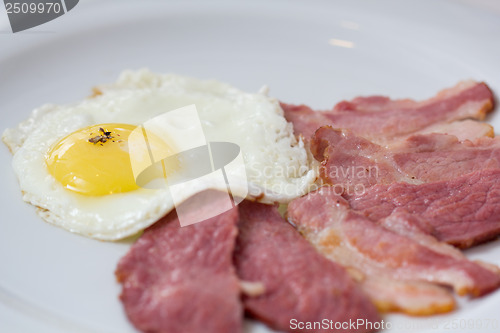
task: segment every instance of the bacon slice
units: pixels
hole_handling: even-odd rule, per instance
[[[392,100],[383,96],[360,97],[356,98],[351,101],[343,101],[337,104],[332,110],[316,112],[304,105],[297,106],[281,103],[286,119],[294,125],[295,134],[304,136],[307,140],[320,127],[326,125],[352,130],[355,134],[379,143],[386,143],[398,138],[423,130],[429,127],[464,119],[484,119],[486,113],[493,109],[493,97],[492,93],[486,84],[473,81],[464,81],[451,88],[439,92],[435,97],[419,102],[407,99],[403,100]]]
[[[315,158],[322,163],[319,172],[322,182],[333,185],[342,185],[345,189],[347,197],[357,192],[362,192],[376,184],[389,184],[397,182],[404,182],[414,184],[444,180],[449,180],[476,171],[487,169],[500,169],[500,138],[479,138],[473,142],[468,140],[461,142],[454,136],[442,134],[413,135],[404,141],[387,148],[378,145],[370,141],[355,135],[350,130],[336,130],[326,126],[318,129],[310,141],[310,149]]]
[[[123,288],[120,297],[128,317],[136,328],[144,332],[160,332],[177,333],[196,332],[233,333],[242,331],[243,310],[239,297],[239,285],[232,262],[232,254],[237,233],[236,225],[238,217],[237,208],[197,224],[181,227],[174,211],[148,229],[144,233],[119,262],[116,275]]]
[[[291,202],[288,208],[288,215],[290,220],[297,225],[298,230],[323,253],[329,258],[346,267],[353,267],[369,277],[396,279],[402,281],[424,281],[451,286],[459,295],[481,296],[494,290],[500,286],[500,274],[495,270],[488,269],[483,266],[467,260],[464,256],[458,256],[456,252],[452,254],[448,254],[442,249],[442,245],[436,242],[420,242],[405,236],[402,232],[398,233],[384,227],[350,210],[348,202],[336,194],[328,187],[323,187],[318,190]]]
[[[361,195],[355,195],[349,199],[352,208],[373,221],[379,221],[398,211],[404,211],[413,215],[414,219],[413,223],[424,232],[435,237],[439,240],[461,248],[467,248],[482,242],[496,238],[500,233],[500,169],[473,172],[452,180],[436,182],[418,185],[399,183],[388,185],[378,185],[374,186]]]
[[[245,296],[243,299],[246,311],[279,331],[296,332],[289,326],[292,319],[304,322],[320,322],[326,318],[335,322],[346,322],[362,319],[373,322],[380,321],[376,309],[359,287],[350,277],[344,268],[320,255],[299,233],[280,216],[276,207],[246,201],[238,206],[240,211],[239,232],[234,258],[238,274],[242,280],[256,283],[261,282],[264,286],[264,293],[254,297]],[[332,329],[320,329],[315,332],[330,332]],[[367,332],[364,327],[355,332]]]

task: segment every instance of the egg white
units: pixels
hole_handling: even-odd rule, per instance
[[[219,141],[232,142],[239,145],[244,159],[247,177],[239,186],[244,187],[248,178],[249,197],[267,203],[279,202],[284,203],[305,193],[316,178],[316,174],[309,166],[308,157],[302,143],[294,138],[292,125],[286,122],[278,101],[263,94],[245,93],[229,85],[211,80],[201,80],[174,75],[158,75],[145,70],[123,72],[116,83],[97,87],[102,94],[72,105],[46,105],[34,111],[29,119],[12,129],[6,129],[2,139],[13,153],[13,166],[26,202],[36,206],[39,214],[44,220],[76,233],[102,240],[116,240],[132,235],[152,224],[174,208],[173,200],[168,189],[139,189],[128,192],[95,197],[77,194],[64,188],[48,171],[45,158],[52,145],[70,133],[91,125],[106,123],[121,123],[139,125],[156,116],[187,105],[195,104],[199,114],[207,141]],[[186,196],[210,188],[218,188],[214,183],[201,182],[185,190]]]

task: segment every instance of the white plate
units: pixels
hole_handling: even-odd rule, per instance
[[[425,98],[461,80],[471,78],[486,81],[494,91],[500,92],[500,45],[496,42],[500,31],[500,8],[493,0],[474,5],[456,1],[342,1],[274,2],[262,1],[234,2],[82,1],[70,13],[41,26],[15,35],[9,31],[4,10],[0,11],[0,111],[2,129],[13,126],[27,117],[33,108],[48,102],[61,103],[76,101],[88,95],[92,86],[98,83],[113,82],[122,69],[146,67],[159,72],[168,72],[227,81],[244,90],[255,91],[265,84],[271,86],[271,94],[286,102],[306,103],[318,108],[328,108],[341,99],[367,94],[387,94],[394,97]],[[129,248],[130,242],[104,243],[73,235],[43,222],[36,216],[33,208],[22,202],[17,183],[10,166],[11,156],[2,144],[0,151],[1,184],[0,195],[1,218],[0,229],[0,332],[135,332],[123,313],[118,297],[120,289],[113,274],[117,261]],[[390,314],[384,318],[392,324],[391,332],[432,332],[439,325],[448,332],[494,332],[493,325],[499,325],[500,291],[475,301],[460,300],[460,309],[448,315],[419,319]],[[496,241],[467,252],[468,256],[500,264],[500,242]],[[500,115],[498,111],[488,120],[500,129]],[[248,324],[248,332],[265,331],[264,327]]]

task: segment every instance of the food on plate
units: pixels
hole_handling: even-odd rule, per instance
[[[236,333],[242,331],[243,310],[239,298],[239,283],[231,260],[237,233],[238,210],[234,208],[218,216],[197,224],[181,227],[174,211],[147,229],[126,255],[120,260],[116,273],[117,278],[123,286],[121,297],[127,316],[136,328],[144,332],[205,332]],[[210,204],[217,205],[223,203],[215,196],[215,200]]]
[[[201,223],[180,227],[174,211],[147,230],[120,261],[116,273],[118,281],[122,284],[121,298],[127,315],[136,328],[145,332],[202,332],[232,333],[242,331],[243,310],[278,330],[294,332],[289,326],[292,318],[299,322],[322,321],[325,317],[334,322],[354,321],[362,319],[373,324],[380,322],[377,311],[366,295],[343,267],[323,257],[280,216],[276,207],[248,201],[244,201],[236,208]],[[358,332],[368,332],[374,329],[359,328]],[[223,204],[215,200],[210,205]],[[240,302],[240,285],[243,295]]]
[[[144,332],[242,332],[244,312],[280,331],[295,331],[294,323],[363,321],[378,325],[358,327],[359,333],[377,330],[382,321],[379,312],[398,311],[413,315],[430,315],[452,311],[456,305],[454,294],[480,297],[500,288],[500,269],[492,264],[468,260],[458,248],[466,248],[500,236],[500,146],[491,126],[480,121],[493,109],[493,95],[486,84],[466,80],[425,101],[395,100],[380,96],[360,97],[339,103],[330,111],[317,112],[308,107],[288,105],[260,93],[250,94],[216,81],[206,81],[174,75],[161,75],[142,70],[124,72],[115,84],[98,86],[93,97],[72,105],[47,105],[35,110],[29,119],[4,133],[2,138],[13,154],[13,165],[25,201],[33,204],[44,220],[76,233],[102,240],[117,240],[146,229],[119,263],[115,274],[122,287],[121,300],[132,325]],[[231,196],[238,195],[237,186],[249,187],[238,206],[234,204],[202,222],[183,227],[180,214],[187,206],[192,214],[206,217],[209,209],[225,206],[228,187],[208,181],[175,184],[183,189],[185,201],[177,204],[168,188],[147,188],[140,182],[133,166],[134,159],[153,161],[159,151],[173,157],[161,171],[167,180],[180,172],[192,172],[183,147],[199,147],[199,140],[185,133],[199,127],[208,150],[216,141],[238,146],[244,159],[245,177],[235,177],[237,187],[230,187]],[[167,127],[147,133],[147,150],[140,150],[132,137],[161,115],[175,110],[180,115],[169,118]],[[186,118],[187,110],[195,111],[200,121]],[[332,331],[332,326],[322,326],[315,331]],[[211,171],[222,166],[211,160]]]
[[[264,288],[263,292],[257,295],[243,296],[243,303],[246,311],[276,330],[290,332],[296,331],[290,326],[292,317],[296,322],[320,322],[324,319],[337,323],[361,320],[372,323],[379,323],[380,319],[374,306],[344,268],[322,256],[289,224],[280,216],[277,207],[246,201],[238,206],[240,216],[238,224],[238,236],[234,256],[235,266],[240,280],[263,284]],[[316,332],[332,332],[332,327],[327,325],[321,329],[317,327]],[[356,332],[365,332],[374,330],[367,325],[359,328]]]
[[[192,104],[196,106],[207,142],[230,142],[239,145],[245,164],[247,179],[238,179],[240,186],[247,186],[248,179],[249,196],[268,203],[285,202],[307,192],[309,186],[315,179],[315,173],[309,167],[308,157],[302,143],[294,138],[292,126],[283,118],[283,112],[277,101],[262,94],[245,93],[226,84],[215,81],[206,81],[174,75],[154,74],[146,70],[124,72],[115,84],[98,86],[99,94],[73,105],[46,105],[34,111],[28,120],[4,132],[3,140],[13,153],[13,165],[25,201],[37,207],[38,214],[46,221],[76,233],[103,240],[116,240],[132,235],[154,223],[174,208],[174,203],[168,189],[150,189],[137,186],[130,172],[128,136],[134,128],[163,113]],[[150,140],[156,148],[178,152],[175,148],[192,139],[189,135],[161,134],[171,136],[168,144],[159,140]],[[217,188],[214,184],[199,182],[197,189],[185,184],[184,191],[193,194],[208,188]],[[169,169],[189,169],[181,160]],[[181,132],[186,124],[171,123],[173,128]]]
[[[321,252],[339,264],[356,269],[369,278],[373,277],[409,281],[424,281],[452,287],[458,295],[481,296],[494,290],[500,286],[500,271],[472,262],[452,248],[429,238],[422,242],[417,238],[407,237],[407,233],[416,233],[418,237],[421,233],[417,228],[407,229],[406,225],[412,216],[407,212],[391,216],[390,224],[399,227],[392,230],[374,222],[351,210],[348,202],[329,187],[323,187],[318,190],[291,202],[288,206],[288,217],[301,233]]]
[[[296,106],[282,103],[286,119],[294,124],[294,132],[308,138],[321,126],[331,125],[337,128],[350,129],[356,134],[374,142],[383,144],[419,131],[428,132],[428,127],[433,126],[436,130],[443,129],[442,125],[469,118],[482,120],[493,107],[493,95],[486,84],[473,81],[464,81],[451,88],[441,91],[434,97],[424,101],[418,102],[409,99],[399,100],[394,100],[381,96],[359,97],[349,101],[343,101],[337,104],[332,110],[317,112],[304,105]]]
[[[464,175],[451,180],[435,182],[418,185],[403,183],[397,183],[389,185],[377,185],[360,194],[349,199],[352,208],[373,221],[378,221],[395,213],[403,211],[412,214],[413,219],[411,223],[419,230],[434,237],[439,240],[463,248],[467,248],[482,242],[494,239],[500,235],[500,169],[489,169]]]
[[[397,182],[404,182],[414,184],[444,180],[450,180],[471,172],[488,169],[500,169],[500,139],[487,137],[478,138],[473,141],[468,140],[460,141],[455,136],[438,133],[420,134],[415,134],[388,147],[381,146],[354,134],[350,130],[342,129],[334,129],[328,125],[318,129],[310,140],[310,150],[316,160],[320,162],[319,175],[323,183],[343,186],[348,190],[347,194],[363,191],[376,184],[389,184]]]

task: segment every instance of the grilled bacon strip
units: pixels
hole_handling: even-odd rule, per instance
[[[419,241],[405,235],[403,231],[397,232],[374,222],[351,210],[348,202],[326,186],[291,202],[288,207],[288,218],[307,239],[321,252],[330,259],[346,267],[350,267],[360,272],[368,278],[384,279],[404,281],[421,281],[450,286],[460,295],[481,296],[494,290],[500,286],[500,274],[496,271],[470,261],[455,252],[451,254],[443,250],[443,245],[436,241]],[[410,303],[408,310],[401,309],[410,313],[415,312]],[[393,308],[402,307],[395,300]],[[404,220],[404,214],[397,217]],[[402,225],[400,220],[397,224]]]
[[[351,129],[355,134],[377,143],[384,144],[398,138],[402,138],[430,127],[465,119],[484,119],[485,115],[493,109],[493,94],[484,82],[464,81],[453,87],[443,90],[433,97],[423,101],[416,101],[408,99],[394,100],[381,96],[358,97],[350,101],[343,101],[337,104],[332,110],[324,111],[315,111],[304,105],[293,105],[282,103],[281,105],[285,113],[285,118],[294,125],[295,134],[309,139],[319,127],[329,125],[336,128]]]

